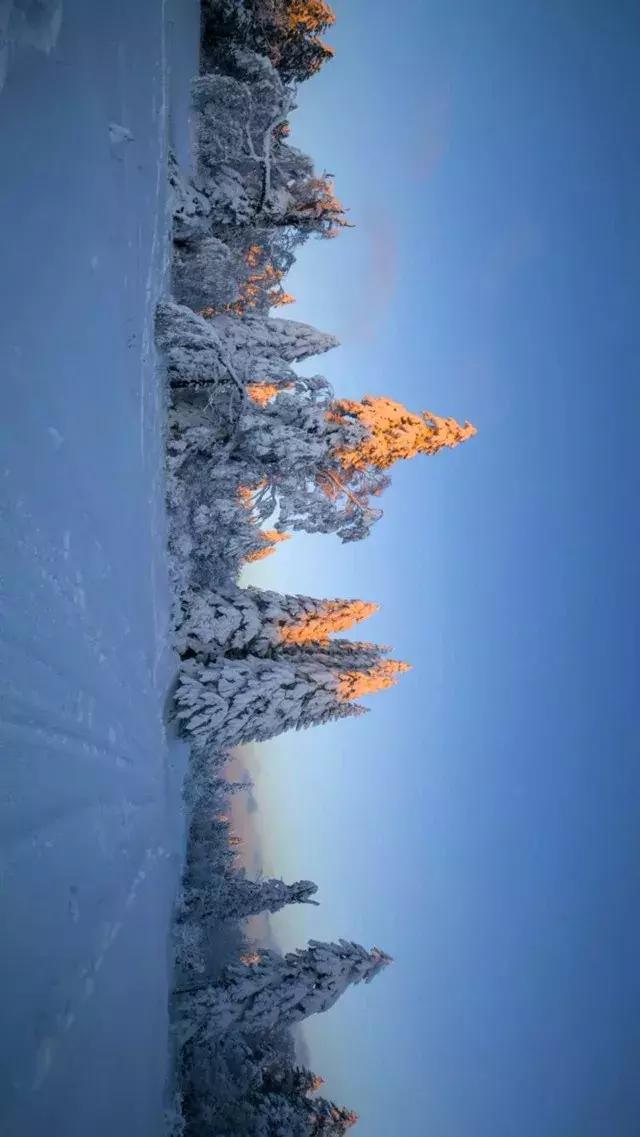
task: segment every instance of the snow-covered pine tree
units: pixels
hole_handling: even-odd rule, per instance
[[[197,144],[199,181],[209,202],[209,215],[215,235],[237,240],[239,229],[291,229],[299,242],[314,234],[332,238],[349,224],[343,207],[335,194],[332,178],[326,174],[318,175],[310,158],[287,142],[289,113],[295,108],[294,93],[284,82],[267,57],[245,49],[235,49],[226,74],[215,72],[203,75],[194,81],[192,91],[197,123]]]
[[[319,1097],[309,1097],[295,1091],[291,1093],[265,1093],[251,1100],[256,1112],[256,1126],[251,1131],[251,1137],[273,1137],[273,1135],[285,1135],[291,1137],[343,1137],[358,1119],[357,1114],[326,1099]]]
[[[236,588],[226,592],[215,592],[211,590],[189,589],[181,596],[176,641],[180,653],[190,650],[200,657],[209,657],[232,652],[244,652],[263,657],[270,654],[278,645],[324,642],[335,632],[347,630],[376,612],[378,606],[361,600],[319,599],[302,595],[290,595],[249,587],[245,589]]]
[[[235,354],[235,344],[229,334],[220,334],[217,328],[186,306],[169,301],[158,304],[156,315],[156,338],[158,346],[165,358],[169,381],[174,393],[184,390],[198,390],[205,387],[209,395],[218,387],[229,389],[235,387],[244,394],[247,376]]]
[[[382,658],[383,649],[371,644],[358,645],[346,640],[333,640],[324,645],[283,645],[267,659],[249,655],[237,659],[225,657],[213,659],[204,664],[195,659],[189,659],[181,665],[176,696],[177,717],[186,733],[201,746],[215,744],[224,749],[252,741],[263,741],[292,729],[299,729],[365,713],[366,709],[353,700],[395,684],[398,674],[408,669],[408,664]]]
[[[294,302],[295,298],[284,290],[283,280],[291,264],[285,263],[277,264],[278,256],[270,241],[266,247],[256,242],[251,243],[244,253],[243,259],[244,271],[237,287],[236,294],[231,301],[220,304],[213,299],[208,303],[198,305],[207,319],[220,313],[240,317],[253,313],[267,316],[271,309],[282,307]]]
[[[233,59],[233,74],[213,72],[199,76],[192,84],[192,101],[196,116],[197,150],[199,174],[206,187],[215,186],[221,169],[230,168],[238,175],[243,195],[243,205],[241,213],[234,207],[226,220],[238,227],[261,207],[270,191],[278,139],[277,128],[284,123],[295,105],[293,92],[283,81],[267,57],[248,50],[235,49]]]
[[[242,919],[265,912],[274,913],[291,904],[318,904],[312,898],[317,891],[317,885],[311,881],[303,880],[288,884],[281,880],[274,878],[252,881],[236,874],[225,880],[213,895],[206,890],[184,888],[185,911],[189,920],[224,919]]]
[[[358,1119],[356,1113],[318,1095],[324,1080],[308,1069],[292,1065],[280,1055],[259,1057],[263,1064],[261,1081],[254,1075],[246,1101],[252,1112],[252,1119],[244,1130],[248,1137],[273,1137],[277,1134],[295,1137],[343,1137]],[[219,1052],[220,1044],[216,1048]]]
[[[409,411],[401,404],[387,397],[366,396],[359,402],[348,400],[337,400],[332,404],[328,418],[342,427],[356,423],[365,428],[365,438],[355,446],[345,443],[334,448],[335,455],[344,471],[362,471],[371,466],[383,471],[399,460],[411,458],[419,454],[432,455],[445,448],[453,448],[477,434],[476,428],[468,421],[461,425],[453,418],[443,418],[429,411],[418,414]]]
[[[283,956],[271,951],[263,951],[249,966],[241,963],[227,967],[217,982],[183,992],[177,991],[174,997],[174,1020],[179,1042],[215,1040],[230,1029],[236,1028],[248,1033],[267,1031],[295,1024],[314,1014],[327,1011],[349,987],[362,981],[368,984],[392,959],[375,946],[369,952],[356,943],[342,940],[333,944],[311,940],[306,948]]]
[[[234,74],[237,68],[235,54],[238,44],[266,55],[277,68],[286,83],[300,83],[315,74],[333,55],[333,51],[321,37],[335,23],[335,15],[329,4],[321,0],[203,0],[202,53],[205,70],[229,70]]]
[[[310,1099],[308,1106],[311,1117],[311,1132],[326,1137],[343,1137],[359,1119],[357,1113],[344,1107],[338,1106],[334,1102],[321,1097]]]
[[[168,498],[171,522],[170,541],[174,581],[177,591],[193,583],[204,587],[212,581],[232,581],[243,559],[268,548],[261,537],[257,511],[241,508],[236,496],[242,484],[261,482],[233,453],[248,383],[267,371],[287,383],[289,371],[296,383],[314,383],[298,379],[281,357],[294,361],[316,351],[325,351],[338,341],[295,321],[254,316],[243,319],[220,317],[208,321],[180,304],[162,303],[157,313],[157,341],[166,361],[172,399],[169,416],[168,457]],[[272,487],[265,483],[255,497],[261,511],[268,513]]]
[[[301,361],[313,355],[323,353],[339,344],[336,338],[297,321],[250,313],[242,318],[220,314],[207,320],[183,305],[165,301],[158,306],[156,328],[158,345],[166,358],[170,382],[174,389],[212,386],[231,377],[246,384],[263,379],[262,368],[272,364],[272,374],[282,371],[284,365]],[[283,376],[283,382],[291,382],[292,371]],[[304,382],[300,390],[308,390]]]
[[[268,509],[279,508],[278,527],[289,530],[303,529],[309,532],[336,532],[346,541],[365,537],[382,512],[374,503],[390,482],[386,472],[396,461],[422,454],[433,455],[443,449],[454,447],[476,434],[474,426],[427,412],[417,415],[391,399],[366,397],[360,402],[334,399],[330,385],[316,379],[314,389],[294,384],[293,389],[284,389],[264,404],[246,401],[236,435],[233,458],[242,463],[254,479],[265,478],[270,491],[263,491]]]
[[[215,316],[207,321],[208,326],[214,330],[234,355],[248,353],[246,373],[252,373],[256,379],[256,361],[267,360],[289,363],[300,362],[314,355],[321,354],[337,346],[340,342],[335,336],[320,331],[307,324],[291,319],[252,314],[240,318],[224,315]]]

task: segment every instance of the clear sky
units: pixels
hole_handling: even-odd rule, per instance
[[[327,374],[341,395],[388,394],[413,407],[473,420],[480,434],[458,450],[396,467],[382,518],[366,542],[343,546],[333,537],[295,538],[254,572],[254,580],[283,590],[378,600],[383,609],[362,631],[415,665],[395,690],[375,696],[368,717],[287,737],[260,748],[259,801],[268,825],[266,868],[284,876],[317,879],[322,908],[279,916],[275,928],[288,948],[312,936],[352,938],[385,948],[397,961],[368,988],[356,989],[306,1029],[317,1071],[329,1075],[328,1092],[361,1113],[361,1137],[636,1137],[640,1131],[640,827],[640,718],[638,712],[638,502],[640,186],[640,14],[636,3],[583,0],[400,0],[336,2],[335,61],[301,90],[292,139],[331,172],[358,228],[334,241],[308,243],[286,285],[300,300],[287,314],[341,335],[343,346],[303,368]]]

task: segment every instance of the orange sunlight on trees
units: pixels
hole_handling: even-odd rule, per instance
[[[282,307],[295,302],[295,296],[285,291],[281,283],[285,275],[285,270],[276,268],[272,263],[262,246],[254,244],[250,246],[244,257],[246,265],[253,270],[240,285],[237,298],[219,308],[208,306],[201,310],[200,314],[207,318],[224,314],[241,316],[254,311]]]
[[[289,0],[287,15],[288,26],[293,30],[300,30],[312,33],[322,31],[336,23],[336,17],[334,11],[324,0]]]
[[[253,510],[253,503],[254,495],[266,485],[266,479],[263,479],[253,487],[247,486],[239,486],[236,492],[239,500],[243,507],[249,510]]]
[[[265,530],[260,532],[259,537],[265,542],[265,546],[247,554],[244,559],[245,563],[253,563],[262,560],[274,553],[278,544],[291,538],[291,533],[281,533],[275,530]]]
[[[344,601],[340,600],[328,600],[320,613],[308,613],[299,623],[283,627],[280,634],[281,642],[299,644],[326,641],[332,633],[345,630],[366,619],[379,610],[379,605],[359,600]]]
[[[389,688],[397,684],[399,674],[411,670],[411,665],[405,662],[390,660],[382,660],[372,668],[364,671],[352,670],[341,673],[339,677],[339,682],[337,698],[341,701],[351,701],[381,690]]]
[[[326,174],[310,178],[303,184],[303,194],[293,205],[289,213],[285,215],[283,223],[295,226],[317,229],[324,237],[334,237],[345,228],[353,227],[352,223],[347,221],[345,208],[335,194],[333,178]]]
[[[244,563],[252,563],[262,560],[274,553],[278,544],[291,538],[291,533],[283,533],[276,530],[260,530],[256,535],[259,540],[263,542],[263,546],[248,552],[243,558]],[[266,485],[266,478],[252,487],[248,486],[239,486],[236,491],[240,504],[252,515],[251,520],[258,524],[254,511],[254,495]]]
[[[293,383],[282,383],[277,385],[272,383],[264,382],[255,382],[247,385],[247,394],[252,401],[261,406],[264,406],[282,390],[291,389]]]
[[[411,412],[401,404],[387,397],[365,396],[361,402],[343,399],[334,401],[327,416],[329,420],[338,423],[356,419],[367,431],[368,437],[354,449],[338,449],[334,454],[345,470],[362,470],[371,465],[381,470],[387,469],[399,460],[411,458],[420,453],[431,455],[446,447],[454,448],[478,432],[468,421],[461,425],[454,418],[444,418],[427,411],[421,414]]]

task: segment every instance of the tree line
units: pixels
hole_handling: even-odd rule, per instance
[[[232,961],[221,968],[211,946],[221,927],[260,912],[276,912],[289,903],[316,903],[313,881],[251,880],[238,868],[225,800],[231,791],[221,776],[227,756],[238,745],[366,712],[362,697],[392,686],[409,665],[389,658],[387,647],[342,636],[377,608],[359,599],[323,599],[237,586],[242,565],[261,559],[296,531],[337,535],[344,542],[365,539],[383,514],[379,504],[396,462],[453,449],[476,434],[473,425],[428,411],[413,412],[387,395],[365,395],[358,401],[338,397],[325,377],[301,375],[296,365],[338,346],[335,336],[273,313],[293,300],[285,290],[286,275],[307,239],[335,239],[353,224],[336,193],[333,177],[290,141],[297,87],[333,57],[324,37],[336,19],[324,0],[203,0],[200,69],[192,90],[196,145],[195,172],[187,175],[171,156],[168,173],[173,203],[172,297],[158,305],[156,332],[168,379],[167,486],[176,647],[180,662],[175,694],[175,718],[192,747],[186,791],[190,825],[184,879],[174,930],[177,971],[172,1011],[183,1097],[182,1121],[188,1135],[245,1133],[254,1137],[344,1134],[356,1116],[317,1095],[318,1079],[296,1063],[287,1030],[308,1015],[328,1009],[350,984],[373,978],[390,960],[384,953],[345,941],[310,945],[290,955],[233,940]]]

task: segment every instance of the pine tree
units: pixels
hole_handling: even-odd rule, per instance
[[[365,602],[359,599],[345,600],[340,599],[317,601],[311,598],[297,596],[282,598],[291,603],[283,605],[286,614],[279,620],[281,642],[289,644],[324,643],[336,632],[347,630],[374,614],[380,608],[377,604]]]
[[[236,459],[266,480],[272,491],[267,501],[272,510],[276,501],[279,508],[278,526],[290,530],[302,529],[311,532],[336,532],[346,541],[363,538],[382,514],[375,502],[390,482],[386,471],[397,461],[421,454],[433,455],[445,448],[452,448],[477,433],[470,423],[461,424],[428,412],[418,416],[391,399],[366,397],[360,402],[334,399],[328,383],[316,380],[312,388],[297,384],[260,406],[248,404],[241,417],[234,454]]]
[[[321,1134],[325,1137],[342,1137],[358,1120],[358,1114],[346,1108],[337,1106],[334,1102],[321,1098],[317,1098],[308,1104],[312,1115],[312,1133]]]
[[[205,70],[220,69],[237,73],[237,46],[248,47],[267,56],[286,83],[300,83],[317,73],[322,64],[333,57],[333,51],[320,37],[335,23],[335,14],[329,5],[320,0],[203,0],[203,61]]]
[[[206,319],[182,305],[164,301],[158,306],[156,320],[157,342],[167,361],[169,379],[174,390],[236,384],[244,386],[255,380],[256,372],[273,363],[281,371],[284,365],[302,360],[335,347],[339,342],[336,338],[297,321],[252,314],[241,318],[221,315]],[[284,382],[292,382],[288,375]]]
[[[380,658],[383,649],[371,644],[355,644],[347,640],[334,640],[322,645],[285,644],[273,651],[269,659],[246,654],[243,658],[213,658],[204,664],[195,659],[186,660],[181,667],[176,697],[178,718],[187,734],[201,745],[216,744],[224,749],[244,743],[265,740],[291,729],[300,729],[363,713],[365,709],[355,699],[393,685],[399,673],[407,669],[408,665]]]
[[[290,319],[253,314],[248,314],[240,319],[230,316],[217,316],[207,321],[207,326],[217,334],[234,355],[246,352],[250,357],[250,369],[255,372],[256,366],[262,359],[272,359],[289,363],[300,362],[314,355],[323,353],[340,344],[335,336],[321,332],[309,325]]]
[[[321,600],[301,595],[290,595],[250,587],[223,592],[197,589],[190,589],[182,595],[178,618],[177,643],[179,652],[189,651],[203,658],[244,651],[257,656],[265,657],[282,644],[324,643],[334,633],[344,631],[372,615],[379,606],[359,600]]]
[[[288,266],[276,266],[271,250],[257,244],[250,244],[244,255],[247,274],[239,283],[236,294],[232,299],[226,298],[222,305],[212,300],[200,311],[207,319],[222,313],[240,317],[252,313],[266,315],[271,308],[285,306],[295,301],[295,297],[285,292],[282,282]]]
[[[207,200],[206,208],[198,198],[195,211],[199,219],[205,215],[209,224],[208,235],[224,238],[231,246],[243,231],[248,235],[276,230],[287,230],[298,245],[312,235],[331,238],[350,225],[346,212],[336,194],[332,174],[317,172],[310,158],[288,142],[288,116],[295,106],[293,92],[268,58],[239,47],[233,51],[233,74],[209,73],[198,78],[191,86],[197,125],[198,191]],[[313,69],[331,53],[320,40],[293,32],[291,39],[298,39],[306,59],[303,65]],[[177,223],[181,220],[179,199]],[[248,310],[246,304],[241,304],[240,311]]]
[[[286,17],[289,28],[315,34],[323,32],[333,25],[336,19],[334,11],[325,0],[287,0],[286,9]]]
[[[242,919],[265,912],[275,913],[290,904],[318,904],[312,898],[317,891],[317,886],[314,882],[303,880],[286,885],[281,879],[269,879],[253,881],[236,874],[213,892],[201,888],[185,891],[185,902],[188,918],[200,921],[208,919]]]
[[[263,1087],[268,1092],[278,1092],[290,1094],[297,1094],[306,1097],[316,1093],[324,1083],[324,1079],[305,1067],[282,1065],[275,1065],[266,1069],[263,1078]]]
[[[358,944],[342,940],[336,943],[324,943],[311,940],[306,948],[283,956],[271,951],[262,951],[252,965],[239,964],[227,967],[218,981],[195,990],[176,993],[174,1006],[176,1028],[180,1042],[214,1040],[233,1027],[251,1033],[290,1026],[314,1014],[326,1012],[351,985],[370,981],[391,962],[391,958],[375,946],[369,952]]]
[[[261,1134],[286,1133],[287,1137],[316,1137],[321,1134],[325,1137],[342,1137],[358,1120],[357,1114],[317,1094],[325,1080],[306,1068],[293,1066],[281,1061],[270,1062],[264,1070],[259,1093],[251,1097],[261,1122],[266,1122],[266,1128],[260,1129]],[[285,1129],[278,1128],[286,1117]]]
[[[411,458],[419,454],[433,455],[445,447],[453,448],[476,434],[476,428],[467,422],[462,426],[452,418],[443,418],[427,411],[420,415],[409,411],[401,404],[389,398],[365,396],[360,403],[349,400],[335,400],[328,415],[332,422],[342,423],[358,422],[365,430],[365,437],[356,447],[339,446],[333,451],[344,471],[364,470],[372,466],[380,470],[387,469],[399,460]]]

